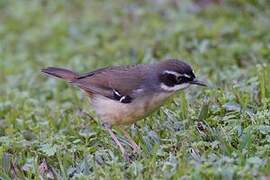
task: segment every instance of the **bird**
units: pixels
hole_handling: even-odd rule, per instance
[[[79,74],[69,69],[56,67],[48,67],[41,70],[41,72],[47,75],[62,79],[84,91],[90,98],[90,102],[103,126],[108,132],[120,150],[125,159],[128,159],[128,154],[123,146],[120,142],[113,130],[115,126],[122,131],[135,153],[139,152],[140,148],[128,133],[128,127],[137,121],[146,117],[165,103],[165,101],[169,99],[179,91],[183,90],[192,85],[207,86],[205,82],[197,79],[191,66],[182,60],[174,59],[166,59],[150,64],[120,65],[100,68],[96,70],[83,74]]]

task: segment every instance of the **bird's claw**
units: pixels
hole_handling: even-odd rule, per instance
[[[132,150],[133,154],[139,154],[141,152],[141,148],[137,145],[132,147],[133,151]]]

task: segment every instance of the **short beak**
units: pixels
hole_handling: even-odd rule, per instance
[[[207,86],[206,82],[200,81],[202,80],[195,79],[189,83],[192,84],[202,86]]]

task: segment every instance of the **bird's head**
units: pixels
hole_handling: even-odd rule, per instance
[[[190,65],[182,61],[174,59],[170,59],[168,60],[162,61],[158,63],[158,75],[160,84],[160,88],[164,91],[168,92],[172,92],[184,89],[190,86],[191,85],[195,85],[206,86],[206,83],[203,82],[197,79]]]

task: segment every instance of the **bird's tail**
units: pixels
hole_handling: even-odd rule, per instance
[[[42,69],[41,72],[47,75],[49,75],[62,79],[66,80],[71,82],[72,81],[76,79],[77,75],[76,73],[70,70],[62,68],[52,67],[47,67],[49,68]]]

